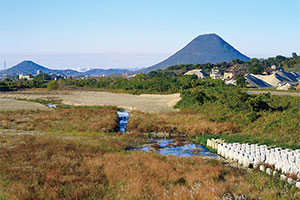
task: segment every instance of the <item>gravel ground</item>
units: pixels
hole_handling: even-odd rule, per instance
[[[111,105],[121,107],[130,110],[140,110],[146,112],[163,112],[176,111],[173,107],[180,99],[180,94],[160,95],[145,94],[141,95],[134,95],[119,93],[115,93],[95,91],[55,91],[51,92],[47,91],[40,91],[28,90],[30,91],[14,92],[4,93],[0,93],[0,100],[6,99],[6,103],[7,104],[7,99],[40,99],[60,101],[61,103],[71,105],[82,106]],[[15,100],[13,104],[10,107],[14,108],[14,104],[22,107],[22,103]],[[4,109],[8,107],[7,105],[1,105]]]

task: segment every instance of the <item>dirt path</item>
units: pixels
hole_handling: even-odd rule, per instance
[[[103,92],[93,91],[56,91],[52,92],[44,91],[23,91],[21,92],[0,93],[0,99],[39,99],[52,100],[59,101],[64,104],[73,105],[80,106],[78,105],[86,106],[107,105],[111,105],[120,107],[131,110],[140,110],[146,112],[161,112],[176,111],[173,107],[180,99],[180,94],[162,95],[151,95],[153,94],[134,95],[118,93]]]

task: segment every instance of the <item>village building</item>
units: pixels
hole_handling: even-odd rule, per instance
[[[234,75],[233,76],[233,72],[225,72],[223,77],[225,80],[228,79],[232,79]]]
[[[195,70],[191,70],[185,73],[184,75],[197,75],[198,79],[202,79],[206,77],[207,77],[207,75],[205,71],[201,69],[193,69]]]
[[[218,68],[213,68],[215,69],[212,69],[210,76],[212,79],[221,79],[222,77],[222,75]]]
[[[293,82],[281,81],[283,82],[279,82],[277,86],[277,90],[288,90],[290,88],[294,87],[296,90],[298,86],[299,88],[299,84],[300,82],[298,81],[291,81]]]
[[[296,90],[300,90],[300,78],[298,81],[298,85],[296,87],[295,86]]]
[[[32,78],[28,75],[19,74],[19,80],[31,80],[34,78]]]

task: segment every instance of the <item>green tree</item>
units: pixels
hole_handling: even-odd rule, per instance
[[[49,82],[47,86],[47,90],[57,90],[59,87],[59,85],[58,81],[53,80]]]
[[[246,87],[247,85],[246,79],[245,79],[243,75],[238,75],[237,77],[236,75],[235,81],[236,79],[236,83],[238,87]]]
[[[253,64],[255,65],[251,65],[248,69],[248,72],[251,74],[260,74],[264,71],[264,67],[258,64]]]
[[[299,56],[294,52],[293,51],[292,56],[293,58],[297,58]]]
[[[35,76],[34,80],[39,81],[47,81],[51,80],[51,78],[48,74],[42,73],[38,75],[36,76]]]

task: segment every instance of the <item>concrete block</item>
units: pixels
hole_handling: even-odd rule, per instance
[[[259,167],[257,166],[261,163],[260,160],[255,157],[253,159],[253,166],[254,168]]]
[[[284,161],[283,164],[282,171],[283,173],[287,173],[290,172],[291,166],[287,161]]]
[[[289,173],[297,174],[298,172],[298,168],[295,163],[291,163],[291,167],[289,171]]]
[[[221,149],[223,145],[222,144],[218,144],[218,148],[217,153],[219,156],[221,153]]]
[[[229,153],[230,149],[228,148],[225,149],[224,157],[227,159],[229,158]]]
[[[239,153],[239,150],[236,150],[234,154],[234,158],[232,158],[236,161],[238,161],[240,151]]]
[[[275,165],[275,169],[279,171],[280,170],[281,170],[283,166],[283,162],[280,158],[279,161],[278,159]]]
[[[211,147],[211,140],[209,139],[207,139],[207,146],[210,147]]]
[[[249,158],[246,156],[244,156],[243,162],[243,166],[248,168],[250,164]]]
[[[244,154],[242,153],[240,153],[238,158],[238,162],[239,164],[243,164],[244,158]]]

